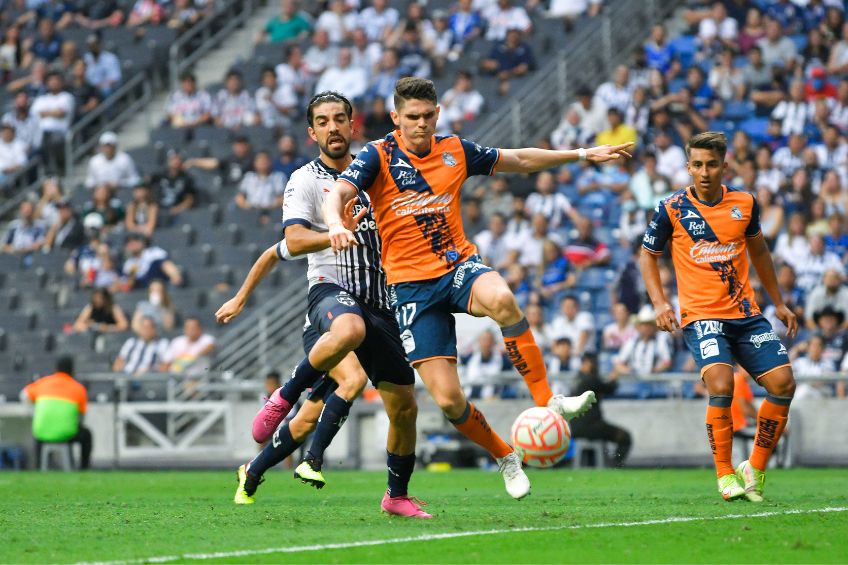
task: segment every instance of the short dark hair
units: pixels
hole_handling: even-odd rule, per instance
[[[572,340],[568,337],[563,336],[558,338],[554,340],[554,345],[561,345],[566,344],[570,346],[572,346]]]
[[[68,355],[62,355],[57,359],[56,366],[56,371],[72,375],[74,370],[74,361],[72,356]]]
[[[185,71],[187,72],[182,73],[179,78],[180,82],[189,81],[196,83],[196,79],[195,75],[191,72],[189,71]]]
[[[690,138],[686,145],[686,153],[688,158],[692,149],[705,149],[718,152],[722,162],[725,158],[727,149],[727,140],[726,135],[722,132],[708,131],[696,135]]]
[[[281,380],[281,374],[277,371],[273,371],[273,370],[266,373],[265,378],[267,380],[273,380],[276,382],[280,382]]]
[[[413,99],[422,100],[436,104],[437,102],[437,97],[435,85],[431,80],[419,77],[404,77],[397,81],[394,91],[394,103],[396,108],[400,108],[407,100]]]
[[[342,103],[345,109],[345,112],[349,120],[352,119],[352,106],[350,101],[345,96],[338,92],[334,91],[325,91],[315,94],[310,100],[307,107],[307,121],[309,126],[312,127],[314,120],[314,108],[323,103],[334,102]]]

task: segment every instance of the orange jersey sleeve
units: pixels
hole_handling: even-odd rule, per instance
[[[759,315],[760,311],[749,283],[749,267],[746,239],[760,234],[758,205],[752,195],[722,186],[722,198],[713,204],[699,201],[691,187],[679,191],[659,203],[643,239],[643,247],[650,253],[661,254],[667,242],[671,243],[671,256],[677,279],[682,325],[704,319],[739,319]]]
[[[476,247],[465,237],[460,208],[461,186],[470,175],[493,174],[499,158],[498,149],[483,147],[455,136],[433,136],[430,152],[419,156],[407,148],[399,131],[395,131],[384,138],[365,147],[339,178],[369,193],[382,243],[382,260],[389,284],[438,278],[477,252]]]

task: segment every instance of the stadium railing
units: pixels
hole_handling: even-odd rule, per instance
[[[3,218],[12,213],[28,193],[37,188],[42,176],[43,164],[40,159],[30,159],[25,166],[11,177],[3,188],[2,193],[3,198],[0,204],[0,218]]]
[[[287,285],[285,294],[281,293],[262,303],[262,307],[254,309],[234,324],[230,330],[221,336],[218,342],[215,365],[216,369],[230,371],[240,378],[259,377],[261,372],[270,368],[279,369],[302,356],[301,332],[307,303],[307,284],[300,283]]]
[[[519,147],[549,136],[559,123],[562,108],[573,99],[577,86],[595,86],[608,79],[615,66],[629,61],[633,50],[646,40],[653,22],[662,21],[677,7],[684,4],[684,0],[647,0],[643,2],[617,2],[608,4],[599,17],[586,21],[574,34],[569,43],[569,49],[561,51],[534,74],[498,112],[491,113],[476,126],[476,141],[484,145]]]
[[[172,44],[169,51],[169,72],[171,89],[176,88],[179,82],[179,76],[192,66],[212,49],[218,46],[233,30],[242,25],[250,18],[259,2],[255,0],[229,0],[221,5],[213,15],[199,22],[179,37],[177,41]]]

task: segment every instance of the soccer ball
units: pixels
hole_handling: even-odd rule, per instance
[[[526,465],[538,468],[544,468],[553,466],[563,458],[568,450],[571,437],[570,429],[565,419],[560,415],[545,407],[534,407],[526,410],[519,415],[513,424],[511,430],[511,439],[515,451]]]

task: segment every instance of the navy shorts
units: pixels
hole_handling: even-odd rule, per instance
[[[414,373],[404,353],[401,343],[397,324],[390,312],[366,304],[337,285],[329,283],[315,285],[309,290],[307,314],[309,323],[304,329],[303,338],[304,350],[307,355],[321,335],[329,330],[333,320],[341,314],[352,313],[362,318],[365,324],[365,339],[355,351],[360,363],[374,386],[377,387],[381,381],[401,385],[414,385]],[[335,389],[335,381],[327,377],[331,384],[316,383],[309,399],[323,398]]]
[[[726,320],[701,320],[690,323],[683,328],[683,337],[702,374],[705,369],[714,364],[725,364],[733,366],[734,360],[740,364],[753,378],[758,379],[767,372],[790,363],[787,350],[774,331],[770,323],[763,316],[759,315],[749,318]]]
[[[397,283],[389,286],[390,299],[400,330],[400,337],[407,356],[412,364],[431,358],[457,358],[455,319],[451,313],[469,313],[472,285],[479,276],[493,270],[481,262],[479,255],[475,255],[459,264],[450,272],[438,278],[429,280]]]

